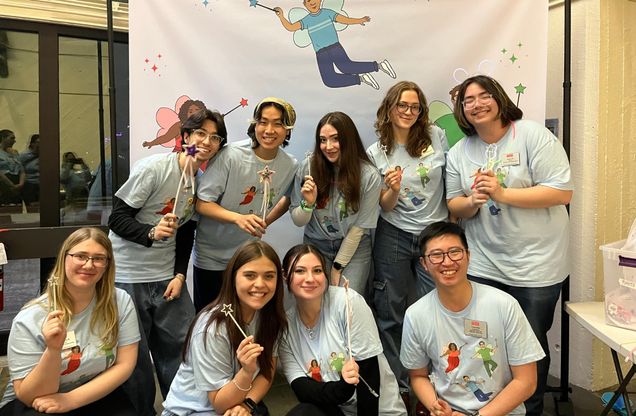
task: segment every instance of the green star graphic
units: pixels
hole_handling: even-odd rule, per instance
[[[520,49],[523,45],[520,41],[517,46],[518,46]]]
[[[521,94],[525,93],[525,89],[528,88],[521,83],[518,83],[520,84],[514,87],[517,94]]]
[[[509,59],[510,59],[513,64],[517,59],[518,61],[518,58],[513,54]]]
[[[501,48],[501,53],[504,54],[508,51],[506,50],[508,49],[504,48],[502,50]]]

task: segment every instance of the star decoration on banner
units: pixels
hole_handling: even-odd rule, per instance
[[[506,54],[507,50],[506,48],[502,48],[501,51],[502,54]]]
[[[517,46],[518,46],[520,49],[523,45],[520,41]]]
[[[248,104],[248,99],[242,98],[240,101],[241,108],[242,107],[246,107]]]
[[[258,2],[257,0],[249,0],[250,4],[250,7],[256,7],[256,6]]]
[[[512,63],[515,63],[516,59],[517,61],[518,59],[514,54],[509,58]]]
[[[518,84],[518,85],[514,87],[517,94],[524,94],[527,87],[525,86],[521,83]]]
[[[207,7],[208,3],[209,4],[208,0],[203,0],[202,5],[203,3],[204,7]]]

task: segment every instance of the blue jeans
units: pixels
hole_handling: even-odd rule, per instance
[[[535,335],[539,341],[546,357],[537,362],[537,388],[534,394],[524,403],[526,408],[526,415],[543,415],[543,403],[550,363],[550,353],[548,344],[547,333],[552,326],[555,308],[561,292],[562,283],[544,287],[518,287],[508,285],[488,279],[468,275],[470,280],[497,288],[513,296],[519,303]]]
[[[133,299],[139,319],[141,338],[139,345],[137,366],[129,379],[123,386],[133,401],[135,397],[143,398],[143,404],[135,405],[140,407],[139,414],[143,415],[148,414],[154,414],[155,384],[152,365],[150,359],[151,354],[162,395],[165,399],[181,362],[181,352],[189,326],[194,317],[194,307],[186,285],[183,284],[180,297],[169,302],[162,297],[171,279],[162,281],[145,283],[116,283],[117,287],[126,291]]]
[[[336,43],[316,51],[316,56],[320,74],[325,86],[332,88],[340,88],[360,84],[360,78],[358,74],[360,74],[378,71],[378,65],[375,61],[365,62],[357,62],[350,59],[340,43]],[[334,68],[335,65],[342,73],[337,73]]]
[[[373,303],[376,314],[376,320],[385,355],[397,379],[400,391],[409,391],[408,371],[401,365],[400,354],[403,320],[406,309],[410,304],[435,288],[433,281],[420,263],[419,236],[400,230],[380,217],[376,229],[373,252],[375,273]],[[412,285],[415,285],[415,298],[413,298]]]
[[[371,264],[371,240],[369,235],[363,235],[355,252],[349,263],[342,270],[340,274],[349,280],[349,287],[353,289],[366,299],[366,288]],[[311,244],[318,248],[325,258],[327,270],[331,270],[333,263],[342,243],[342,239],[336,240],[328,240],[324,239],[318,240],[304,236],[303,243]]]

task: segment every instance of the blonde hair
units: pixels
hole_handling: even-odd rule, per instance
[[[85,241],[92,240],[102,246],[107,251],[108,263],[103,272],[102,278],[96,283],[96,303],[90,319],[90,331],[102,338],[102,349],[111,349],[115,347],[118,339],[119,325],[118,309],[115,296],[115,264],[111,242],[105,233],[99,229],[86,227],[74,231],[64,242],[61,247],[53,270],[50,275],[45,292],[41,297],[27,304],[39,303],[44,304],[44,298],[48,299],[48,305],[53,305],[54,290],[58,310],[62,311],[64,323],[68,326],[73,316],[73,300],[65,285],[66,278],[65,265],[68,258],[67,254],[75,246]],[[57,285],[50,285],[51,280],[57,278]]]

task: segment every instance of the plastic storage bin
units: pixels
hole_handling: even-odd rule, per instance
[[[636,252],[628,251],[620,249],[625,245],[626,240],[622,240],[616,242],[600,246],[603,256],[604,287],[605,291],[604,301],[606,322],[610,325],[636,330]]]

